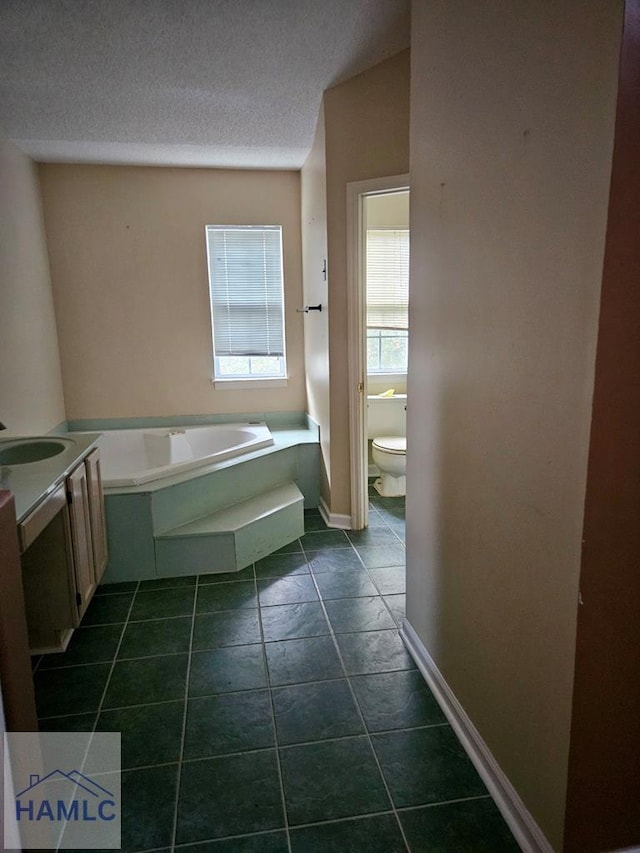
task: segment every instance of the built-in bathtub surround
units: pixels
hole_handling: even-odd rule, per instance
[[[137,485],[105,486],[105,495],[109,556],[105,582],[113,582],[239,570],[300,536],[303,526],[303,508],[317,507],[319,500],[319,450],[317,426],[301,415],[296,423],[289,423],[287,427],[271,425],[273,444],[191,470],[183,470]]]
[[[272,429],[302,428],[318,431],[318,424],[305,412],[297,410],[272,411],[251,411],[216,414],[211,413],[131,417],[120,417],[77,419],[70,419],[67,423],[67,430],[99,432],[107,430],[175,427],[219,425],[243,422],[265,423]]]
[[[262,423],[239,423],[226,425],[161,427],[157,428],[110,430],[102,433],[100,441],[103,463],[103,482],[106,487],[133,486],[170,477],[182,472],[196,469],[266,447],[273,446],[273,437],[268,427]]]

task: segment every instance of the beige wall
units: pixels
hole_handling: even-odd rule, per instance
[[[409,51],[404,52],[325,92],[324,100],[326,143],[329,303],[331,412],[331,512],[350,516],[351,508],[350,481],[350,446],[348,384],[347,309],[346,185],[351,182],[406,173],[409,165]]]
[[[583,508],[615,99],[621,3],[598,0],[570,0],[554,5],[515,0],[510,4],[464,0],[458,3],[413,3],[411,91],[411,262],[407,528],[407,617],[464,708],[555,849],[561,849],[569,735]]]
[[[328,503],[330,492],[330,413],[328,284],[326,275],[323,271],[327,258],[327,229],[326,172],[324,108],[321,106],[311,151],[301,171],[301,203],[304,305],[322,305],[322,311],[304,315],[305,331],[304,337],[308,412],[319,425],[322,461],[322,496]]]
[[[0,136],[0,307],[0,421],[8,427],[0,436],[47,432],[60,424],[65,418],[56,326],[36,167],[30,159],[6,139]]]
[[[302,301],[299,174],[294,172],[262,172],[159,168],[57,165],[41,165],[40,172],[59,336],[68,419],[299,410],[305,409],[302,315],[295,314]],[[288,387],[259,390],[213,390],[211,340],[204,226],[214,224],[281,224],[283,228],[287,348],[290,379]]]

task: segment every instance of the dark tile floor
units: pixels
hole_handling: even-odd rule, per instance
[[[404,499],[373,496],[368,529],[357,533],[327,529],[316,511],[307,512],[305,536],[238,574],[191,577],[106,586],[99,590],[66,653],[39,659],[34,674],[41,729],[52,731],[122,731],[123,772],[123,850],[198,853],[403,853],[481,851],[505,853],[519,849],[401,641],[397,627],[404,613]]]

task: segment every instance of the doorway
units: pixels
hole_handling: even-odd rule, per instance
[[[371,244],[366,231],[376,231],[382,242],[388,237],[398,245],[404,240],[397,232],[408,232],[408,209],[409,175],[400,175],[347,184],[348,297],[349,319],[349,388],[351,512],[352,527],[357,530],[368,526],[368,495],[369,449],[367,419],[367,394],[369,390],[377,394],[406,388],[406,370],[399,363],[404,347],[406,352],[406,329],[402,329],[398,311],[393,311],[395,297],[389,295],[377,306],[378,312],[367,311],[367,242],[371,261]]]

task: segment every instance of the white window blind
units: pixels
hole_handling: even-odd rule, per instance
[[[409,230],[381,230],[369,229],[366,233],[366,279],[367,301],[367,327],[382,329],[408,329],[409,257]]]
[[[282,226],[225,226],[209,225],[206,230],[214,352],[214,358],[245,356],[264,356],[285,358],[282,247]]]

